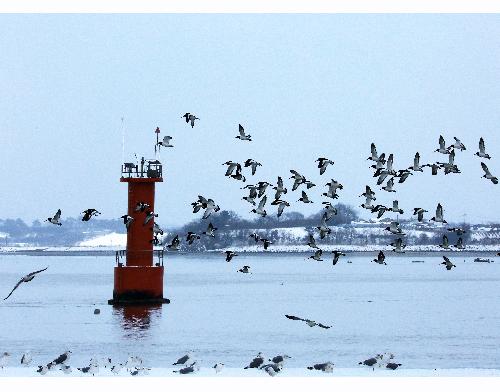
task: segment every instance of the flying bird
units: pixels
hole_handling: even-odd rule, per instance
[[[486,173],[481,177],[492,181],[494,185],[495,184],[498,184],[498,178],[492,175],[489,170],[487,166],[484,162],[481,162],[481,166],[483,170]]]
[[[91,208],[92,209],[88,209],[82,212],[82,214],[84,214],[82,218],[82,221],[88,221],[90,220],[92,216],[96,216],[101,214],[100,212],[95,209]]]
[[[319,249],[319,248],[316,244],[316,242],[312,234],[309,234],[309,242],[306,244],[312,248]]]
[[[485,146],[484,139],[481,137],[479,141],[479,151],[474,154],[475,155],[481,158],[489,159],[491,158],[490,155],[485,152]]]
[[[4,298],[4,300],[8,299],[12,294],[22,283],[26,283],[32,281],[36,275],[48,269],[48,267],[46,267],[46,268],[32,272],[22,277],[17,283],[11,291],[8,296]]]
[[[242,125],[240,123],[239,126],[239,135],[235,137],[243,141],[251,141],[251,135],[249,134],[245,134],[245,131]]]
[[[159,146],[168,147],[172,147],[174,146],[170,144],[170,142],[172,139],[172,137],[170,136],[164,136],[162,141],[160,141],[156,144]]]
[[[150,209],[150,205],[147,203],[139,201],[139,202],[136,203],[135,212],[143,212]]]
[[[394,242],[390,244],[390,245],[394,247],[393,251],[399,253],[405,253],[403,250],[406,246],[401,238],[397,238]]]
[[[461,151],[467,150],[466,149],[466,148],[462,142],[456,137],[454,137],[455,142],[447,148],[450,149],[457,149]]]
[[[304,319],[296,316],[290,315],[285,315],[285,317],[291,320],[302,321],[306,323],[309,327],[312,327],[317,326],[324,329],[328,329],[332,327],[333,326],[328,326],[321,323],[319,323],[313,320],[308,319]]]
[[[167,245],[167,247],[171,250],[175,251],[179,250],[180,242],[179,236],[177,235],[172,239],[171,244]]]
[[[448,257],[444,256],[442,256],[445,261],[440,264],[445,265],[446,269],[449,270],[450,270],[454,267],[456,267],[457,266],[453,264]]]
[[[443,217],[443,208],[441,204],[439,202],[436,209],[435,217],[434,217],[429,220],[442,223],[447,224],[447,222]]]
[[[449,249],[449,244],[448,237],[445,235],[443,235],[442,239],[442,243],[438,245],[442,248],[445,249]]]
[[[318,162],[318,167],[320,170],[320,175],[324,174],[328,165],[333,165],[334,163],[335,162],[327,158],[319,158],[314,162]]]
[[[192,245],[195,240],[201,238],[200,236],[193,232],[188,232],[187,235],[186,240],[190,246],[191,245]]]
[[[276,199],[270,204],[273,205],[278,205],[278,210],[277,217],[280,217],[282,214],[284,210],[285,206],[287,207],[291,206],[290,205],[287,201]]]
[[[286,194],[287,192],[287,188],[283,186],[283,181],[282,177],[278,176],[277,186],[272,188],[275,190],[276,190],[275,198],[276,200],[280,199],[280,198],[283,193]]]
[[[262,238],[259,240],[263,242],[264,250],[267,250],[270,244],[271,244],[273,243],[269,240],[264,238]]]
[[[301,198],[298,199],[298,201],[302,201],[302,202],[307,204],[309,203],[313,203],[308,197],[306,193],[304,192],[306,191],[302,191],[302,195]]]
[[[237,254],[233,251],[227,250],[229,251],[225,251],[226,257],[226,262],[230,262],[231,261],[233,257],[238,256],[238,254]]]
[[[325,212],[322,217],[320,226],[316,227],[319,231],[320,237],[322,239],[324,239],[326,235],[331,233],[331,229],[327,226],[326,221],[327,223],[326,214]]]
[[[422,222],[423,220],[423,214],[428,211],[422,208],[418,207],[419,208],[414,208],[414,210],[413,215],[417,215],[418,222]]]
[[[294,183],[292,187],[292,191],[295,191],[298,187],[300,185],[306,182],[306,178],[295,170],[290,170],[290,172],[294,175],[289,178],[294,179]]]
[[[377,258],[371,261],[379,264],[388,265],[385,262],[385,256],[383,252],[384,251],[380,251],[377,256]]]
[[[185,113],[181,118],[185,118],[186,123],[191,123],[191,127],[193,128],[195,124],[195,120],[199,120],[200,119],[193,114],[189,113]]]
[[[127,214],[120,217],[123,219],[124,226],[125,225],[127,230],[129,229],[132,223],[135,219]]]
[[[260,201],[258,206],[256,209],[252,209],[251,212],[253,212],[264,217],[268,214],[264,208],[264,207],[267,201],[267,196],[264,196]]]
[[[46,221],[47,221],[51,223],[56,225],[61,226],[62,224],[60,221],[61,213],[61,209],[58,209],[55,215],[52,217],[47,218]]]
[[[328,373],[334,372],[333,371],[334,364],[331,362],[326,362],[324,363],[315,364],[312,366],[308,366],[307,369],[310,370],[318,370]]]
[[[434,151],[437,152],[444,154],[450,154],[450,152],[445,146],[445,141],[442,135],[440,135],[439,140],[439,148]]]
[[[262,164],[252,159],[247,159],[244,163],[244,167],[251,167],[251,171],[252,175],[255,175],[257,167],[260,166],[262,166]]]
[[[421,166],[419,162],[420,162],[420,155],[418,151],[415,155],[414,160],[413,166],[409,167],[410,170],[416,171],[423,172],[423,166]]]
[[[336,251],[332,251],[333,257],[333,265],[336,265],[341,255],[342,256],[346,256],[346,254],[340,251],[334,250]]]
[[[393,234],[400,235],[405,235],[399,225],[399,222],[391,221],[389,226],[384,229],[386,230]]]
[[[314,254],[314,255],[308,257],[308,258],[318,261],[323,261],[323,259],[321,259],[321,256],[323,251],[320,249],[318,249]]]
[[[215,237],[215,230],[219,230],[215,227],[214,227],[212,223],[210,222],[206,230],[201,234],[204,234],[208,236],[216,238]]]

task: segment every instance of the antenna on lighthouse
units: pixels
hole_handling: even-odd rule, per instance
[[[160,147],[159,140],[160,128],[158,127],[156,127],[155,134],[156,132],[156,136],[155,153],[155,158],[158,160],[160,160]]]
[[[125,146],[124,148],[125,142],[125,137],[124,122],[124,118],[122,115],[121,120],[121,124],[122,142],[122,163],[124,163],[125,159],[124,160],[125,150]]]

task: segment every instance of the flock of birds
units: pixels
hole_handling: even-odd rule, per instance
[[[456,136],[453,143],[447,147],[444,138],[439,136],[439,147],[435,151],[448,157],[448,161],[420,164],[420,154],[416,152],[412,166],[396,170],[393,165],[394,155],[379,154],[374,143],[371,144],[371,155],[366,159],[372,161],[376,183],[384,192],[395,193],[396,184],[403,184],[409,177],[429,167],[432,175],[437,175],[440,170],[446,174],[459,174],[460,170],[455,162],[455,153],[467,150],[464,145]],[[281,217],[285,208],[291,206],[291,201],[285,200],[284,195],[290,195],[282,176],[278,176],[275,185],[267,181],[257,181],[252,184],[247,184],[247,177],[255,176],[262,164],[250,158],[240,163],[229,160],[222,164],[227,167],[224,176],[246,184],[239,188],[249,193],[241,198],[254,207],[250,212],[262,217],[268,216],[268,205],[277,207],[277,216]],[[322,217],[316,229],[320,240],[331,234],[329,223],[337,214],[337,210],[331,202],[339,198],[339,192],[344,188],[341,183],[333,178],[325,184]],[[372,203],[376,200],[375,193],[367,184],[365,190],[360,196],[365,198],[365,202],[360,206],[380,218],[387,212],[403,214],[398,200],[394,200],[391,206]],[[313,202],[307,192],[316,185],[297,170],[291,169],[289,179],[293,180],[290,192],[300,191],[300,197],[294,202],[308,204]],[[103,366],[116,375],[124,368],[132,375],[146,374],[149,369],[143,366],[140,357],[130,357],[126,362],[113,364],[108,357]],[[266,363],[264,356],[260,353],[245,368],[259,368],[273,376],[281,371],[288,356],[284,355],[275,356]],[[220,208],[213,199],[201,195],[191,204],[194,214],[203,211],[202,219],[207,219],[215,213],[219,212]],[[151,242],[155,245],[163,245],[164,250],[176,251],[180,249],[181,241],[178,234],[167,244],[160,238],[165,232],[153,221]],[[71,352],[67,351],[48,364],[38,366],[37,373],[44,374],[56,368],[68,374],[72,371],[70,366],[66,364]],[[397,221],[391,221],[390,225],[384,229],[396,236],[391,245],[396,253],[404,252],[405,245],[403,239],[405,234]],[[386,354],[387,363],[383,363],[384,355],[379,354],[359,363],[373,368],[378,365],[394,370],[402,365],[392,361],[393,355]],[[186,354],[173,364],[185,366],[175,371],[182,375],[199,371],[198,361],[192,361],[192,354]],[[201,233],[188,232],[185,241],[187,245],[191,245],[203,235],[214,238],[218,229],[209,221],[206,230]],[[323,261],[323,251],[318,245],[314,233],[309,233],[307,245],[315,252],[308,258],[315,261]],[[134,211],[144,213],[143,225],[147,225],[157,216],[147,203],[138,202]],[[326,330],[332,327],[312,320],[290,315],[284,315],[287,319],[306,323],[310,327],[317,326]],[[328,167],[334,165],[334,161],[325,157],[320,157],[315,161],[320,175],[324,175]],[[21,284],[30,281],[38,274],[46,270],[45,268],[23,276],[4,300],[8,299]],[[99,362],[93,358],[87,367],[75,368],[82,373],[95,375],[99,370]],[[438,202],[434,216],[429,221],[446,225],[442,205]],[[333,368],[332,361],[310,365],[307,369],[331,372]],[[465,246],[461,237],[466,231],[462,228],[452,227],[446,230],[456,233],[459,237],[455,248],[462,250]],[[267,250],[272,243],[269,239],[260,237],[256,232],[249,236],[257,243],[262,243],[263,249]],[[481,162],[483,177],[498,185],[498,178],[492,175],[485,163]],[[239,123],[237,139],[247,142],[252,142],[251,136]],[[88,221],[92,218],[101,214],[98,210],[91,208],[83,211],[82,221]],[[484,139],[480,138],[479,151],[474,154],[483,159],[491,159],[490,155],[486,153]],[[155,148],[172,148],[172,136],[166,136],[156,144]],[[45,221],[61,227],[61,208],[52,216]],[[126,214],[121,217],[127,230],[134,224],[141,224],[134,218]],[[429,212],[421,207],[414,207],[413,213],[421,223],[424,219],[424,214]],[[182,116],[192,128],[199,118],[191,113],[186,113]],[[387,266],[385,253],[381,250],[372,262]],[[332,253],[332,264],[336,265],[340,258],[347,254],[335,249]],[[234,250],[225,250],[225,260],[229,262],[238,255]],[[442,264],[449,270],[456,266],[444,255]],[[31,353],[26,353],[21,359],[21,364],[28,365],[31,361]],[[451,249],[445,233],[440,246],[444,249]],[[9,357],[9,353],[4,353],[0,360],[0,367],[4,367]],[[249,275],[251,266],[245,265],[237,271]],[[225,364],[219,363],[213,366],[216,372],[220,372]]]
[[[87,366],[77,367],[72,367],[69,363],[72,352],[68,350],[58,356],[53,360],[44,365],[37,365],[36,373],[42,375],[59,370],[65,374],[70,374],[75,370],[82,374],[94,376],[99,374],[102,368],[106,369],[113,374],[116,375],[126,372],[132,376],[147,375],[151,369],[143,364],[143,359],[136,355],[128,357],[127,361],[114,363],[110,357],[99,360],[98,358],[91,358]],[[267,360],[263,353],[259,352],[243,369],[256,369],[261,370],[274,377],[283,370],[285,362],[290,356],[283,354],[277,355]],[[394,354],[390,353],[385,353],[376,355],[360,362],[358,364],[371,368],[374,371],[376,367],[394,370],[403,365],[394,361]],[[199,361],[195,359],[192,351],[189,351],[171,365],[179,367],[172,372],[183,375],[197,373],[200,369]],[[334,368],[334,363],[330,361],[312,364],[312,365],[305,367],[309,370],[315,370],[327,373],[332,373]],[[33,357],[32,352],[28,351],[23,354],[18,362],[21,365],[27,367],[31,365],[33,361]],[[8,364],[11,354],[5,351],[0,357],[0,369],[4,369]],[[211,366],[215,373],[220,373],[225,367],[224,363],[219,362]]]

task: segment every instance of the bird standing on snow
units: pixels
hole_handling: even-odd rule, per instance
[[[217,373],[221,372],[224,367],[224,364],[222,363],[217,363],[213,366],[213,370],[214,368],[216,373]]]
[[[61,209],[58,209],[55,215],[52,217],[47,218],[46,221],[47,221],[51,223],[56,225],[61,226],[62,224],[60,221],[61,213]]]
[[[177,371],[178,370],[174,370],[173,372],[182,374],[186,374],[193,373],[199,371],[200,368],[196,361],[190,365],[183,368]]]
[[[0,358],[0,369],[2,369],[7,365],[9,357],[10,357],[10,353],[6,352],[4,352]]]
[[[245,131],[242,125],[240,123],[239,126],[239,135],[235,137],[243,141],[251,141],[251,135],[249,134],[245,134]]]
[[[192,357],[192,353],[190,350],[188,353],[181,357],[174,363],[171,365],[183,365],[187,363],[188,361],[193,359]]]
[[[37,274],[47,270],[48,267],[46,267],[46,268],[32,272],[28,274],[21,278],[11,291],[8,296],[4,298],[4,300],[8,299],[12,294],[19,286],[20,284],[24,283],[29,282],[34,279],[34,278]]]
[[[257,368],[261,366],[264,362],[264,358],[261,352],[260,351],[254,359],[253,357],[253,359],[248,366],[244,367],[244,369],[253,368]]]
[[[20,363],[23,365],[28,366],[32,361],[32,356],[30,351],[27,351],[27,352],[23,354]]]
[[[333,372],[333,368],[334,364],[331,362],[325,362],[327,363],[323,363],[315,364],[312,366],[307,367],[307,369],[312,370],[318,370],[329,373]]]
[[[270,363],[272,364],[267,364],[260,367],[260,369],[264,370],[266,373],[273,377],[278,374],[281,370],[281,366],[278,365],[274,363]]]

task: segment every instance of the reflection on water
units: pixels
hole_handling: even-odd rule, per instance
[[[129,338],[143,338],[149,336],[149,329],[156,319],[161,318],[162,305],[136,305],[132,306],[113,306],[113,319],[123,328],[125,333],[124,337]]]

